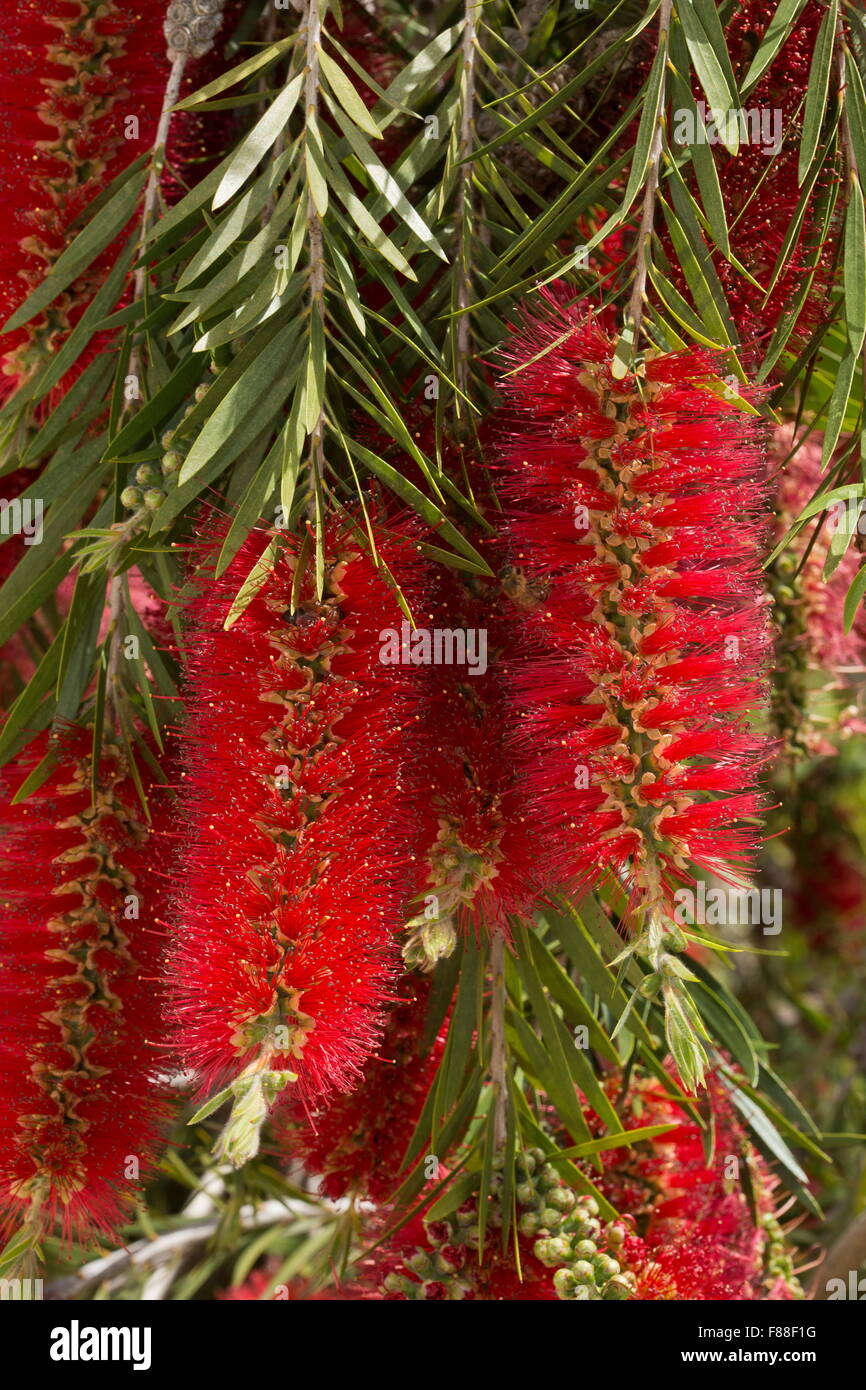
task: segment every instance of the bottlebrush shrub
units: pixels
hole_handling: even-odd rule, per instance
[[[76,729],[57,746],[57,764],[39,790],[16,806],[8,803],[47,752],[47,738],[40,738],[4,773],[0,878],[3,949],[0,1043],[0,1210],[5,1233],[22,1226],[35,1241],[58,1225],[64,1236],[86,1241],[112,1234],[129,1218],[159,1147],[166,1110],[154,1082],[159,1062],[160,1010],[156,980],[161,949],[168,851],[166,790],[144,780],[153,823],[148,825],[135,784],[118,749],[106,747],[100,763],[95,801],[91,796],[91,733]]]
[[[169,970],[182,1060],[198,1073],[202,1089],[231,1088],[237,1107],[220,1145],[227,1158],[240,1163],[257,1147],[259,1127],[270,1102],[291,1078],[307,1101],[353,1086],[381,1033],[384,1005],[392,996],[400,903],[412,865],[391,824],[400,797],[417,684],[411,666],[382,663],[380,631],[400,614],[393,591],[348,527],[331,522],[325,531],[324,597],[316,599],[314,562],[289,539],[254,533],[222,577],[208,582],[190,611],[186,794],[186,867]],[[375,541],[412,605],[423,591],[425,567],[410,541],[379,526]],[[268,566],[264,582],[235,624],[224,626],[234,595],[258,561]]]
[[[709,389],[711,365],[696,353],[649,355],[637,374],[615,382],[610,373],[614,341],[600,321],[584,311],[559,306],[551,295],[539,315],[527,313],[503,353],[517,372],[506,379],[507,418],[502,427],[503,492],[508,506],[506,535],[514,561],[526,574],[530,603],[514,613],[524,632],[525,654],[513,680],[513,696],[522,720],[520,743],[533,754],[527,777],[528,806],[554,856],[551,878],[590,888],[612,870],[629,881],[638,906],[657,903],[701,869],[729,878],[750,860],[758,834],[753,822],[763,803],[754,783],[770,743],[747,727],[746,711],[762,699],[770,633],[762,601],[759,567],[767,487],[762,452],[751,416]]]
[[[502,744],[515,718],[507,694],[506,674],[512,654],[514,624],[497,584],[441,571],[431,606],[432,640],[440,639],[445,664],[425,664],[419,671],[421,696],[406,798],[414,823],[406,829],[418,839],[418,876],[404,953],[407,963],[425,970],[452,953],[459,932],[471,929],[480,934],[508,929],[508,916],[525,914],[533,905],[534,853],[524,809],[519,760],[502,756]]]
[[[783,1300],[803,1297],[776,1210],[776,1180],[751,1143],[719,1073],[708,1073],[705,1106],[713,1119],[713,1144],[710,1158],[705,1151],[706,1132],[679,1100],[667,1093],[657,1079],[641,1076],[633,1080],[627,1096],[616,1101],[626,1127],[673,1124],[669,1131],[625,1149],[603,1153],[604,1174],[596,1181],[616,1209],[633,1217],[643,1245],[632,1248],[630,1235],[623,1246],[635,1270],[639,1299],[737,1300]]]
[[[852,678],[863,671],[866,650],[866,617],[860,608],[849,631],[845,632],[844,601],[862,559],[852,544],[845,549],[852,532],[856,536],[861,521],[859,498],[851,502],[832,504],[824,515],[811,520],[786,546],[768,570],[768,587],[773,600],[778,635],[776,647],[776,678],[773,689],[773,711],[777,729],[789,748],[798,748],[811,755],[834,753],[836,748],[822,733],[811,705],[819,683],[807,673],[821,670],[833,678],[834,689],[845,691],[854,683]],[[821,436],[813,436],[798,443],[793,426],[783,425],[774,433],[773,454],[778,467],[776,540],[781,542],[809,503],[825,489]],[[843,734],[864,731],[855,706],[848,707],[837,722]]]
[[[390,1011],[384,1035],[375,1055],[367,1061],[361,1082],[348,1094],[339,1095],[305,1116],[298,1104],[291,1115],[275,1117],[276,1149],[292,1160],[301,1159],[309,1173],[322,1176],[321,1191],[327,1198],[338,1199],[350,1193],[377,1202],[385,1202],[400,1182],[400,1170],[442,1056],[447,1029],[441,1029],[431,1045],[423,1046],[430,986],[427,978],[413,974],[402,977],[394,987],[399,999]]]

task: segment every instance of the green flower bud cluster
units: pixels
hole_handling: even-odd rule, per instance
[[[137,466],[131,479],[121,494],[121,504],[132,511],[156,512],[165,500],[167,494],[176,484],[176,476],[183,465],[185,454],[176,436],[176,429],[170,429],[163,434],[161,442],[164,451],[158,463],[142,463]],[[194,403],[189,405],[184,412],[184,419],[205,396],[209,388],[209,384],[203,383],[196,388]]]
[[[782,1227],[772,1212],[763,1214],[759,1222],[768,1237],[763,1257],[765,1285],[769,1288],[780,1279],[784,1281],[793,1299],[802,1299],[806,1296],[795,1274],[792,1255],[786,1243]]]
[[[519,1180],[516,1190],[517,1201],[522,1209],[517,1228],[526,1237],[536,1237],[532,1252],[542,1264],[555,1270],[552,1283],[560,1299],[571,1301],[626,1300],[633,1296],[636,1288],[634,1274],[622,1268],[621,1255],[628,1228],[621,1222],[602,1222],[599,1218],[599,1205],[591,1195],[578,1195],[564,1183],[554,1167],[546,1161],[542,1150],[534,1148],[516,1158]]]

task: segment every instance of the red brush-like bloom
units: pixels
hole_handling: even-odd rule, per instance
[[[420,661],[421,716],[417,724],[407,799],[414,825],[407,828],[418,845],[418,873],[405,959],[425,969],[452,952],[459,930],[489,933],[507,929],[508,916],[525,914],[533,902],[534,859],[524,811],[519,759],[502,757],[502,745],[515,721],[508,697],[506,677],[516,630],[510,606],[495,583],[481,580],[468,583],[445,571],[439,576],[426,627],[409,635],[409,656]]]
[[[349,1095],[339,1095],[304,1119],[293,1116],[288,1123],[277,1117],[277,1143],[289,1159],[301,1159],[310,1173],[322,1176],[321,1190],[328,1198],[339,1199],[350,1193],[384,1203],[398,1184],[401,1166],[439,1064],[445,1044],[445,1029],[422,1051],[430,984],[424,977],[406,975],[394,986],[400,1001],[392,1008],[378,1053],[366,1063],[362,1081]]]
[[[728,877],[750,859],[758,835],[753,822],[763,803],[754,783],[769,743],[749,730],[746,712],[763,697],[763,674],[770,643],[759,572],[766,486],[764,461],[752,417],[710,389],[711,365],[694,353],[649,355],[636,376],[612,379],[613,340],[596,318],[557,305],[550,295],[546,309],[513,336],[504,355],[517,370],[505,383],[510,416],[502,445],[511,555],[526,575],[530,606],[521,611],[526,654],[514,677],[514,698],[523,722],[520,743],[532,756],[526,788],[552,879],[591,886],[612,869],[628,881],[641,905],[656,903],[701,868]]]
[[[706,1133],[678,1100],[667,1094],[655,1079],[633,1081],[625,1109],[625,1127],[673,1123],[670,1131],[626,1149],[603,1153],[604,1175],[597,1181],[608,1198],[622,1213],[633,1215],[644,1248],[627,1247],[637,1274],[639,1299],[740,1300],[792,1299],[802,1296],[775,1213],[774,1180],[764,1160],[753,1148],[724,1083],[712,1072],[707,1079],[707,1100],[714,1122],[714,1150],[709,1158],[704,1148]],[[747,1170],[755,1207],[751,1206],[740,1174]]]
[[[0,1219],[5,1230],[20,1224],[36,1238],[58,1225],[66,1238],[93,1239],[97,1234],[112,1235],[129,1216],[158,1149],[166,1108],[155,1091],[160,1015],[155,979],[161,952],[160,915],[163,910],[167,856],[165,791],[157,785],[145,787],[153,820],[148,828],[135,784],[117,750],[108,749],[101,760],[95,801],[91,796],[90,734],[74,731],[57,750],[57,765],[35,795],[3,809],[3,847],[0,853],[3,965],[0,975],[0,1131]],[[8,802],[48,751],[47,739],[41,738],[4,775],[4,802]]]
[[[223,627],[232,600],[268,541],[253,534],[222,578],[212,581],[193,606],[190,646],[186,872],[170,969],[182,1056],[207,1088],[234,1085],[241,1119],[226,1137],[230,1157],[242,1160],[276,1091],[295,1073],[300,1092],[309,1099],[354,1085],[381,1032],[383,1004],[391,992],[400,897],[408,866],[391,824],[401,791],[415,688],[411,669],[381,661],[381,630],[399,610],[383,574],[346,529],[331,523],[324,538],[326,563],[323,598],[316,599],[313,561],[299,558],[290,540],[277,554],[263,584],[230,630]],[[382,533],[380,553],[413,605],[424,575],[412,544]],[[240,1122],[249,1111],[257,1123]]]

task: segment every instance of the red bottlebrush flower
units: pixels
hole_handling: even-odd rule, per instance
[[[648,355],[638,374],[615,382],[610,373],[614,342],[597,319],[549,300],[546,310],[513,336],[504,355],[516,370],[505,386],[510,415],[503,446],[509,541],[514,562],[526,572],[533,606],[522,611],[526,655],[512,682],[523,725],[520,743],[533,755],[526,788],[552,880],[592,886],[610,869],[622,874],[643,906],[657,904],[699,868],[729,877],[752,856],[758,834],[751,823],[763,805],[754,780],[770,745],[748,729],[747,711],[761,699],[770,634],[762,602],[759,562],[766,488],[764,462],[752,418],[709,389],[711,366],[695,353]]]
[[[788,1299],[802,1297],[775,1213],[774,1180],[761,1156],[754,1150],[722,1080],[712,1072],[707,1079],[707,1102],[714,1120],[714,1145],[710,1159],[704,1149],[705,1132],[677,1099],[666,1093],[656,1080],[640,1078],[632,1083],[623,1116],[626,1129],[633,1120],[637,1126],[673,1123],[674,1128],[648,1141],[602,1155],[605,1171],[598,1184],[617,1209],[634,1217],[643,1248],[625,1246],[636,1272],[639,1299],[736,1300]],[[747,1167],[755,1205],[753,1210],[739,1175]]]
[[[385,1202],[399,1183],[400,1169],[444,1050],[445,1033],[443,1029],[425,1052],[421,1052],[430,982],[416,975],[406,975],[394,986],[400,1001],[392,1008],[377,1055],[367,1062],[361,1082],[349,1095],[339,1095],[307,1118],[295,1117],[288,1123],[277,1117],[277,1144],[288,1158],[302,1160],[310,1174],[322,1176],[321,1191],[330,1199],[339,1199],[350,1193],[377,1202]]]
[[[418,878],[404,955],[408,963],[427,969],[452,951],[459,931],[491,932],[508,929],[508,915],[523,915],[533,903],[534,859],[523,806],[518,760],[502,757],[502,744],[514,719],[508,699],[506,677],[516,625],[497,585],[483,580],[467,583],[446,572],[439,576],[428,620],[434,627],[411,634],[410,648],[424,658],[426,641],[433,653],[418,675],[422,692],[407,797],[416,828],[410,830],[418,845]],[[439,642],[442,661],[437,664],[435,642]]]
[[[91,799],[91,734],[75,731],[57,748],[58,763],[40,789],[17,806],[6,804],[3,811],[4,844],[0,857],[0,903],[3,915],[2,1023],[0,1030],[0,1221],[5,1229],[20,1225],[36,1238],[59,1225],[65,1237],[86,1240],[113,1234],[129,1216],[158,1150],[166,1110],[155,1089],[160,1013],[155,980],[162,945],[158,924],[163,907],[166,857],[164,790],[146,786],[154,822],[148,830],[136,787],[119,752],[109,748],[102,757],[95,803]],[[43,736],[4,775],[4,799],[7,803],[45,755],[48,745]]]
[[[293,1073],[300,1093],[310,1099],[354,1085],[381,1032],[383,1003],[391,996],[401,886],[409,867],[390,824],[401,792],[414,685],[412,670],[380,661],[381,630],[397,610],[393,592],[348,530],[332,523],[325,534],[326,573],[323,599],[316,600],[311,560],[297,576],[298,557],[286,542],[253,600],[228,632],[223,625],[230,603],[266,545],[260,535],[251,537],[222,578],[213,581],[194,606],[190,650],[190,715],[186,804],[189,846],[170,971],[183,1061],[198,1072],[203,1089],[233,1085],[241,1110],[262,1119],[269,1101]],[[381,553],[412,605],[422,581],[416,551],[406,540],[381,534]],[[257,1140],[258,1123],[228,1132],[229,1156],[239,1160]]]

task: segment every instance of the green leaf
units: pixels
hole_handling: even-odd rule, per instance
[[[273,536],[251,569],[232,603],[223,625],[226,632],[234,625],[273,572],[278,555],[284,543],[281,537]]]
[[[845,633],[850,632],[856,618],[859,607],[866,589],[866,564],[863,564],[855,576],[845,596],[843,617]]]
[[[443,62],[447,61],[465,26],[462,22],[443,30],[432,39],[391,82],[385,92],[385,97],[389,106],[400,108],[412,108],[418,95],[438,76]]]
[[[718,128],[722,142],[731,155],[737,155],[739,148],[738,99],[736,87],[715,4],[700,0],[687,0],[676,5],[676,13],[682,25],[691,59]],[[732,122],[726,118],[732,109],[736,118]]]
[[[379,254],[397,270],[411,280],[416,280],[417,276],[405,257],[384,232],[380,225],[353,191],[349,182],[336,162],[328,160],[328,169],[333,189],[357,227]]]
[[[630,172],[622,202],[622,208],[627,211],[631,206],[646,177],[652,148],[657,132],[662,113],[662,94],[667,62],[666,47],[659,46],[643,94],[643,106],[633,153]]]
[[[304,151],[307,185],[312,202],[320,219],[324,219],[327,213],[329,201],[328,176],[323,138],[314,114],[308,114],[304,145]]]
[[[846,52],[845,61],[846,87],[844,93],[845,110],[847,115],[852,142],[861,180],[866,174],[866,97],[862,78],[856,63],[849,52]]]
[[[224,446],[231,445],[223,455],[224,467],[239,455],[245,444],[261,428],[262,420],[256,408],[267,396],[269,407],[277,403],[270,390],[284,372],[291,347],[297,341],[297,326],[292,322],[269,325],[250,341],[222,376],[227,379],[232,374],[230,383],[218,380],[200,403],[205,422],[178,474],[178,484],[182,486],[194,478]],[[193,420],[192,412],[185,423],[187,429]]]
[[[131,453],[138,444],[166,423],[180,403],[189,397],[201,381],[204,369],[201,361],[193,356],[187,356],[181,362],[170,381],[148,402],[137,411],[109,444],[105,456],[108,460],[120,459]]]
[[[27,298],[0,330],[5,333],[21,326],[39,314],[79,277],[82,273],[121,232],[137,209],[147,176],[147,169],[139,169],[135,176],[128,180],[60,255],[48,275]]]
[[[110,307],[120,298],[127,275],[137,237],[133,235],[119,253],[110,272],[72,331],[57,351],[51,355],[34,377],[16,393],[16,400],[21,403],[25,401],[35,404],[43,401],[79,359],[98,328],[99,321]]]
[[[391,173],[386,169],[365,139],[337,109],[334,114],[350,146],[363,166],[372,185],[384,198],[389,208],[399,216],[424,245],[446,263],[449,259],[439,242],[416,209],[409,201]]]
[[[851,352],[850,348],[847,348],[839,366],[827,412],[822,451],[822,466],[827,467],[831,460],[844,424],[859,358]]]
[[[852,354],[859,356],[866,334],[866,219],[864,215],[864,200],[859,178],[852,172],[850,179],[849,197],[845,220],[843,275],[845,303],[845,316],[849,347]]]
[[[778,1162],[783,1170],[783,1181],[794,1190],[806,1207],[821,1220],[823,1213],[808,1188],[808,1177],[776,1128],[756,1102],[735,1085],[725,1081],[735,1107],[744,1115],[758,1145],[772,1161]]]
[[[292,160],[292,151],[283,151],[268,167],[230,211],[219,223],[197,253],[190,260],[176,284],[176,290],[181,291],[188,287],[224,253],[232,248],[239,237],[266,205],[274,190],[281,182]]]
[[[303,73],[299,73],[284,87],[280,94],[241,142],[231,157],[213,196],[212,207],[216,210],[230,200],[251,175],[285,128],[301,94],[304,78]]]
[[[827,107],[829,77],[833,54],[838,16],[838,0],[831,0],[817,35],[808,82],[802,128],[798,170],[798,180],[801,184],[806,176],[816,151]]]
[[[441,509],[389,464],[356,441],[349,439],[348,445],[353,455],[434,528],[441,539],[445,540],[479,567],[479,572],[488,575],[492,573],[487,563],[480,554],[445,516]]]
[[[774,13],[755,52],[748,72],[741,86],[741,96],[745,97],[757,83],[772,63],[788,36],[795,21],[806,4],[806,0],[781,0]]]
[[[338,102],[342,110],[353,124],[375,139],[382,139],[382,132],[353,86],[343,69],[317,43],[316,47],[322,73]]]
[[[290,36],[270,45],[250,58],[221,74],[212,81],[175,105],[173,111],[191,110],[231,87],[243,81],[277,61],[283,54],[295,46],[298,40],[298,34],[293,32]]]

